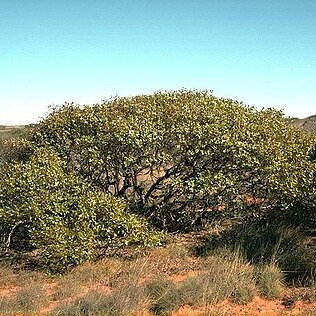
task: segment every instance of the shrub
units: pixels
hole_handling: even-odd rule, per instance
[[[259,111],[232,100],[214,97],[209,91],[182,90],[173,92],[158,92],[152,95],[145,95],[128,98],[115,98],[93,106],[80,106],[69,104],[55,108],[48,117],[40,123],[33,137],[37,144],[53,146],[58,153],[67,163],[67,168],[103,190],[128,200],[133,210],[145,215],[156,225],[171,230],[191,230],[197,228],[210,218],[224,211],[231,216],[246,216],[254,213],[258,215],[279,206],[281,213],[293,214],[291,207],[297,202],[301,213],[315,206],[312,197],[309,203],[303,203],[308,197],[308,192],[312,192],[315,163],[308,159],[309,153],[316,141],[316,136],[292,126],[282,113],[271,109]],[[296,216],[295,220],[299,222],[301,217]],[[309,217],[315,213],[307,212]]]
[[[316,195],[316,164],[313,158],[316,140],[316,136],[292,126],[282,113],[273,109],[257,110],[230,99],[216,98],[210,91],[182,90],[173,92],[160,92],[128,98],[116,98],[91,106],[79,106],[72,104],[57,107],[31,131],[27,139],[6,142],[5,158],[0,161],[0,215],[1,247],[5,250],[19,246],[25,250],[35,248],[42,254],[43,262],[49,266],[73,266],[94,256],[97,250],[116,249],[131,245],[149,245],[159,243],[162,235],[152,231],[147,223],[171,231],[188,231],[198,229],[215,218],[227,217],[242,224],[249,219],[256,219],[264,227],[263,220],[269,216],[277,222],[285,221],[295,226],[303,225],[311,227],[315,225]]]
[[[125,202],[108,194],[97,190],[83,180],[70,173],[65,172],[63,162],[52,149],[46,147],[37,149],[28,162],[21,162],[11,163],[8,167],[6,176],[1,180],[0,197],[0,214],[1,234],[3,238],[2,246],[5,250],[19,242],[19,236],[23,235],[31,245],[41,251],[43,263],[51,269],[60,271],[64,268],[78,264],[93,257],[98,248],[112,248],[133,245],[151,245],[159,242],[160,235],[150,230],[145,220],[136,215],[130,213]]]

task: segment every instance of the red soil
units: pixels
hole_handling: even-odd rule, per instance
[[[226,300],[215,305],[211,306],[202,307],[197,309],[193,309],[189,306],[184,306],[178,311],[172,314],[172,316],[202,316],[210,314],[213,312],[216,316],[216,312],[222,313],[224,315],[249,316],[267,316],[290,315],[300,315],[300,313],[307,309],[316,310],[316,303],[308,304],[298,301],[292,309],[288,309],[283,306],[280,301],[276,300],[271,301],[262,299],[256,296],[252,302],[244,305],[240,305],[234,304]]]

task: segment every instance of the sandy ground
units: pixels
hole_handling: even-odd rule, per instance
[[[184,306],[172,314],[172,316],[195,316],[218,315],[238,315],[236,316],[249,315],[273,316],[282,315],[298,315],[307,310],[315,310],[315,316],[316,314],[316,302],[309,304],[299,301],[295,302],[289,309],[285,307],[280,300],[267,300],[259,297],[255,297],[252,302],[242,305],[235,304],[227,300],[221,302],[215,305],[203,306],[194,309],[189,306]],[[91,287],[83,287],[79,295],[63,300],[66,302],[71,302],[76,300],[91,290],[97,290],[106,293],[111,292],[111,288],[100,284],[96,284]],[[0,287],[0,297],[7,297],[14,296],[20,287],[8,286]],[[44,306],[36,315],[46,315],[54,309],[60,304],[60,301],[55,300],[51,300],[48,305]],[[54,282],[45,284],[45,289],[47,294],[53,296],[54,291],[57,284]],[[171,277],[174,281],[180,282],[186,277],[178,275]],[[16,314],[21,316],[24,314]]]

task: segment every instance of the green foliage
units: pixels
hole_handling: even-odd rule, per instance
[[[132,245],[149,245],[158,243],[162,235],[150,230],[148,221],[156,227],[172,231],[188,231],[198,229],[218,216],[233,218],[240,223],[249,218],[266,218],[267,214],[277,221],[286,220],[296,226],[303,224],[310,227],[316,224],[316,164],[313,158],[316,141],[316,136],[291,125],[281,112],[272,109],[257,110],[230,99],[217,98],[208,91],[182,90],[173,92],[163,92],[126,98],[117,97],[92,106],[79,106],[72,103],[57,107],[21,140],[4,140],[0,146],[0,218],[1,246],[5,252],[20,245],[23,249],[37,249],[44,263],[52,269],[64,266],[72,266],[92,258],[102,249],[115,249]]]
[[[145,221],[141,218],[130,213],[127,209],[126,203],[106,193],[96,190],[90,185],[73,174],[64,172],[64,163],[53,150],[47,147],[42,147],[35,151],[29,161],[12,163],[7,166],[6,175],[1,181],[0,196],[0,217],[2,245],[5,251],[15,242],[20,243],[19,235],[26,236],[30,244],[41,252],[43,263],[53,270],[61,270],[78,264],[93,257],[98,248],[112,248],[133,245],[148,245],[158,243],[160,236],[150,231]]]
[[[54,109],[50,115],[39,124],[34,140],[37,144],[53,146],[72,172],[83,177],[92,184],[119,197],[125,197],[134,211],[146,215],[155,225],[173,230],[189,230],[197,228],[204,222],[225,210],[225,214],[236,217],[240,217],[267,212],[279,206],[282,212],[288,212],[296,202],[300,206],[314,187],[313,181],[315,164],[307,158],[310,150],[316,141],[315,136],[291,125],[280,112],[271,109],[258,111],[234,100],[217,98],[207,91],[182,90],[173,92],[158,92],[152,95],[145,95],[128,98],[115,98],[93,106],[80,106],[68,104]],[[313,203],[301,208],[312,207]]]

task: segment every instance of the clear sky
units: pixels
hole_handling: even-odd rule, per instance
[[[47,112],[49,105],[67,102],[84,103],[94,103],[113,95],[132,95],[160,90],[173,90],[183,88],[211,89],[218,96],[234,98],[259,108],[267,106],[285,110],[286,115],[301,117],[316,114],[316,0],[110,0],[0,0],[0,124],[19,124],[34,123]]]

